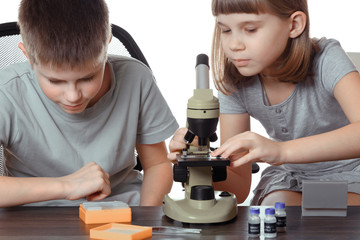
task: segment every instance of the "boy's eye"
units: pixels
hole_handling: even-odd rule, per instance
[[[60,84],[64,82],[65,82],[65,81],[54,79],[48,79],[48,81],[52,84]],[[92,77],[88,77],[80,79],[79,80],[79,81],[86,82],[92,81],[94,78],[94,76],[90,76]]]
[[[49,82],[52,84],[59,84],[63,81],[56,80],[53,80],[49,79]]]

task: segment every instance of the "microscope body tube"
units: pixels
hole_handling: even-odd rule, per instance
[[[213,91],[209,87],[209,63],[208,56],[204,54],[197,55],[196,72],[196,88],[192,97],[188,101],[187,113],[188,133],[185,137],[185,141],[188,143],[192,141],[194,135],[198,136],[199,142],[199,148],[209,148],[208,144],[209,140],[213,142],[217,140],[216,131],[216,127],[218,122],[219,112],[219,103],[217,98],[213,96]]]
[[[197,57],[195,71],[196,69],[196,89],[209,89],[209,60],[207,55],[203,54],[199,54]]]
[[[196,67],[196,89],[209,89],[209,68],[208,66],[204,64],[201,64]]]

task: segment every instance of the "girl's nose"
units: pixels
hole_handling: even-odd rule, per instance
[[[241,36],[236,35],[232,35],[229,41],[229,46],[230,50],[235,51],[242,51],[246,49],[246,47],[244,41],[239,37]]]

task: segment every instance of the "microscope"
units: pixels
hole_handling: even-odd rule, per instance
[[[181,199],[173,199],[167,194],[164,199],[163,208],[165,215],[174,220],[186,223],[216,223],[229,221],[237,216],[237,203],[236,196],[232,193],[226,192],[214,191],[213,182],[226,181],[227,171],[226,167],[231,164],[229,158],[213,157],[210,154],[212,150],[209,143],[217,141],[216,128],[218,123],[219,113],[219,103],[217,98],[213,96],[213,91],[209,87],[209,61],[208,56],[204,54],[197,55],[196,68],[196,87],[192,97],[188,100],[187,111],[187,123],[188,131],[184,138],[187,147],[182,150],[182,154],[177,154],[177,161],[173,167],[174,181],[183,183],[185,194]],[[190,144],[196,136],[198,139],[198,146],[191,146]]]

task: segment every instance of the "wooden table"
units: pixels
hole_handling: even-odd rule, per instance
[[[100,225],[86,225],[79,219],[77,207],[16,207],[0,209],[0,239],[32,240],[53,239],[89,239],[89,229]],[[343,240],[348,239],[360,239],[360,207],[348,207],[348,217],[301,217],[301,207],[286,207],[287,217],[287,233],[278,233],[277,239],[289,239],[324,240],[339,239]],[[169,235],[154,234],[152,239],[210,239],[223,240],[235,239],[237,240],[248,239],[247,232],[247,227],[248,207],[242,206],[238,208],[238,216],[233,221],[220,224],[187,224],[174,221],[164,215],[161,207],[132,207],[132,224],[147,226],[174,226],[186,228],[202,228],[201,234]],[[263,235],[259,239],[264,239]]]

